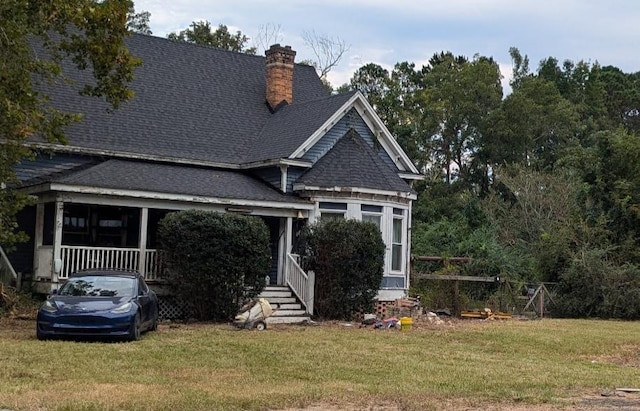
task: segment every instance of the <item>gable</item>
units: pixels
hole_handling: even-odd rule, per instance
[[[355,130],[371,148],[375,150],[382,161],[388,165],[391,169],[395,169],[396,166],[388,154],[377,142],[375,137],[363,119],[359,114],[355,108],[351,108],[327,133],[302,156],[303,160],[315,163],[321,158],[350,130]]]
[[[375,112],[371,106],[360,92],[356,91],[348,101],[337,111],[301,145],[290,155],[289,159],[304,158],[308,152],[314,150],[317,143],[339,123],[346,117],[348,127],[359,127],[365,136],[369,136],[376,146],[381,147],[382,157],[387,156],[393,164],[392,168],[403,174],[403,178],[414,179],[421,179],[420,173]],[[367,125],[358,124],[357,117]],[[354,115],[353,110],[357,111],[357,116]]]
[[[294,190],[340,190],[367,189],[371,190],[397,193],[409,197],[415,197],[415,192],[409,187],[407,183],[398,176],[396,171],[383,161],[380,156],[370,145],[355,129],[351,128],[315,163],[313,167],[301,176],[294,184]]]

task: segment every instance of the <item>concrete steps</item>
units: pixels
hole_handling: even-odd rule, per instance
[[[274,313],[267,320],[267,324],[298,324],[306,322],[310,320],[310,316],[306,312],[306,311],[290,289],[286,286],[267,286],[258,297],[266,299],[274,309]]]

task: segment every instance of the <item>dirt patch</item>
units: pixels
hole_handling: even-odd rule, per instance
[[[607,411],[611,410],[628,411],[640,411],[640,394],[616,393],[604,393],[604,395],[586,395],[582,397],[568,400],[562,404],[514,404],[478,403],[471,400],[459,399],[444,399],[422,404],[418,407],[414,404],[410,405],[404,404],[384,403],[362,404],[355,405],[323,403],[315,404],[302,408],[291,408],[281,409],[276,411],[408,411],[418,410],[435,411],[454,410],[475,411]]]

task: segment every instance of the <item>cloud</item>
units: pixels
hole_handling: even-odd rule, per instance
[[[448,51],[470,57],[477,53],[492,57],[506,68],[510,59],[508,53],[509,47],[515,46],[530,57],[532,71],[536,69],[540,59],[553,56],[559,59],[584,60],[617,66],[626,71],[639,71],[640,58],[635,44],[640,36],[640,2],[633,0],[619,0],[615,2],[603,2],[599,0],[451,0],[445,1],[383,0],[291,0],[276,2],[272,0],[247,0],[240,2],[201,0],[136,0],[136,9],[151,11],[151,28],[155,34],[164,37],[169,32],[183,29],[195,20],[208,20],[213,24],[221,23],[240,30],[249,37],[257,36],[262,25],[272,23],[281,27],[281,43],[290,45],[298,52],[297,60],[314,59],[313,53],[305,45],[300,35],[306,29],[341,38],[351,45],[348,56],[328,77],[333,84],[342,84],[362,64],[374,62],[388,68],[400,61],[414,62],[419,66],[437,52]]]

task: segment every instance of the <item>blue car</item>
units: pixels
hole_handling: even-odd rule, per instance
[[[39,309],[37,317],[37,338],[41,340],[54,337],[116,337],[132,341],[140,338],[142,332],[157,329],[158,319],[158,300],[154,291],[150,290],[140,273],[106,270],[81,272],[71,275],[59,290],[53,292]]]

